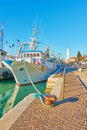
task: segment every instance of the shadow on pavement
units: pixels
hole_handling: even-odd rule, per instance
[[[67,98],[63,100],[56,102],[54,102],[54,106],[55,106],[69,102],[75,102],[79,100],[79,98],[75,98],[71,97],[73,98]]]

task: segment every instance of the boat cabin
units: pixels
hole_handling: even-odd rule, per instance
[[[45,54],[40,51],[31,51],[29,52],[23,53],[22,52],[21,57],[25,57],[26,59],[26,57],[31,58],[35,58],[39,59],[43,58],[41,59],[45,58],[44,55]]]
[[[4,60],[5,59],[6,53],[4,50],[0,49],[0,62]]]
[[[21,60],[25,60],[29,62],[35,63],[39,63],[40,59],[45,59],[45,54],[43,52],[39,51],[35,51],[37,50],[33,51],[23,52],[21,54],[17,56],[17,58],[21,58]]]

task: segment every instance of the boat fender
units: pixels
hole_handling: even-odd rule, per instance
[[[45,68],[42,64],[41,69],[43,72]]]
[[[10,74],[6,71],[5,70],[2,74],[4,78],[7,78],[9,75]]]
[[[38,62],[37,60],[35,64],[40,64],[39,60]]]

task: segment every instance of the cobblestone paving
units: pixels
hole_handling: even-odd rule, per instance
[[[66,74],[65,80],[64,99],[65,100],[58,99],[54,107],[51,107],[49,108],[42,105],[39,99],[35,99],[28,107],[23,113],[16,121],[9,130],[87,130],[87,91],[82,85],[77,78],[73,72]]]
[[[87,88],[87,77],[86,79],[87,75],[87,70],[84,71],[83,69],[81,72],[77,71],[75,72],[78,77],[79,75],[79,79],[80,77],[81,79],[84,83],[86,86]]]

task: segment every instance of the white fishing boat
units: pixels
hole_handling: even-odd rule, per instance
[[[2,62],[4,59],[5,61],[6,53],[4,50],[0,49],[0,80],[5,79],[12,78],[13,76],[10,70],[3,65]]]
[[[57,70],[59,66],[54,62],[52,62],[50,57],[49,54],[49,49],[46,50],[45,53],[40,50],[39,51],[39,47],[38,43],[39,44],[37,36],[37,29],[38,28],[34,27],[34,34],[33,38],[29,38],[31,39],[31,42],[27,42],[21,43],[16,57],[15,60],[7,60],[3,61],[3,65],[7,67],[12,73],[16,82],[16,84],[20,86],[25,85],[31,84],[33,81],[33,83],[37,83],[41,82],[46,81],[49,75],[53,73]]]
[[[4,31],[3,33],[4,26],[2,22],[2,26],[0,30],[0,36],[1,34],[0,43],[0,80],[5,79],[12,78],[13,75],[12,74],[10,70],[4,66],[3,67],[2,61],[5,60],[6,56],[6,51],[3,50],[3,39]]]

